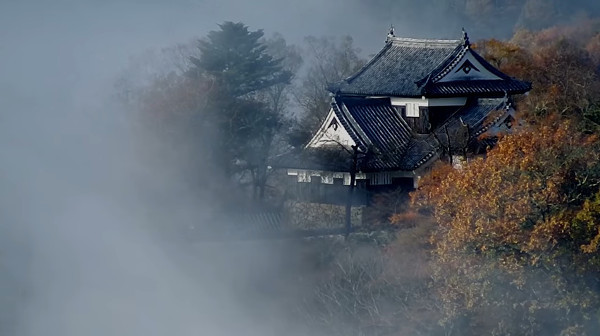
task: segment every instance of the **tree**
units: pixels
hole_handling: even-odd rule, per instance
[[[554,115],[582,120],[594,121],[595,108],[600,101],[600,75],[595,48],[595,32],[598,22],[589,20],[576,25],[555,27],[538,32],[521,30],[516,32],[509,43],[493,39],[476,43],[476,47],[484,57],[507,74],[532,82],[533,90],[520,102],[521,110],[527,112],[520,115],[531,123],[537,123],[541,118]]]
[[[531,68],[534,66],[531,53],[516,43],[503,41],[496,39],[490,39],[488,40],[479,41],[472,46],[489,62],[503,72],[517,78],[530,78]]]
[[[597,203],[600,186],[600,142],[597,136],[581,134],[569,121],[558,121],[504,137],[485,159],[476,159],[459,171],[443,164],[424,179],[421,188],[413,195],[415,203],[432,212],[439,226],[434,236],[434,279],[444,306],[447,322],[458,323],[462,321],[474,327],[474,334],[488,333],[494,329],[496,333],[529,335],[573,331],[583,335],[599,327],[596,309],[600,303],[599,279],[600,271],[597,254],[597,245],[600,240]]]
[[[328,85],[338,82],[348,77],[356,72],[365,64],[365,60],[360,57],[360,50],[354,47],[352,38],[348,36],[343,37],[338,41],[332,38],[318,38],[311,36],[305,38],[305,57],[308,61],[308,68],[300,81],[299,86],[295,88],[295,99],[298,105],[302,110],[302,115],[293,134],[295,145],[302,145],[309,141],[312,132],[316,131],[326,116],[330,108],[331,98],[327,89]]]
[[[140,103],[146,98],[145,91],[158,89],[161,85],[156,84],[161,81],[170,80],[181,75],[186,72],[190,65],[189,56],[195,48],[193,43],[180,43],[170,46],[161,48],[157,50],[153,49],[146,50],[140,54],[131,57],[127,66],[118,77],[115,83],[116,94],[120,101],[128,105],[135,105]]]
[[[285,86],[289,84],[293,72],[283,66],[284,55],[277,59],[269,52],[267,43],[262,40],[263,30],[251,31],[242,23],[225,22],[219,26],[221,30],[209,32],[205,40],[201,40],[198,45],[200,53],[199,57],[191,57],[192,67],[188,72],[191,77],[205,76],[214,80],[216,89],[210,99],[209,112],[214,123],[218,130],[220,141],[214,148],[213,158],[219,162],[229,176],[237,176],[242,185],[247,178],[246,172],[250,173],[250,180],[256,197],[263,197],[266,180],[267,159],[276,133],[282,124],[282,99]],[[281,37],[279,43],[285,47],[285,42]]]
[[[260,41],[264,34],[262,30],[250,31],[247,26],[242,23],[225,22],[219,25],[220,31],[210,31],[205,40],[199,40],[200,57],[190,57],[194,66],[190,73],[204,72],[214,77],[230,96],[238,97],[265,89],[277,84],[289,82],[292,73],[282,68],[281,59],[276,59],[267,52],[267,46]]]
[[[538,109],[553,110],[562,115],[567,114],[580,114],[587,109],[592,101],[600,99],[597,92],[600,82],[594,66],[587,52],[583,49],[565,40],[560,40],[551,46],[541,49],[534,57],[536,63],[543,71],[535,79],[539,84],[541,88],[547,88],[545,94],[538,94],[541,99],[538,103]]]
[[[257,99],[265,103],[268,108],[274,113],[272,114],[279,116],[280,121],[277,129],[272,133],[266,132],[262,135],[263,139],[262,144],[263,155],[261,156],[262,160],[253,170],[255,192],[261,200],[264,198],[267,185],[268,176],[267,163],[268,158],[287,150],[289,147],[287,136],[288,131],[291,126],[293,118],[290,109],[293,87],[286,82],[280,82],[262,91]],[[279,34],[274,34],[271,38],[265,39],[263,43],[267,46],[267,52],[276,59],[280,59],[282,68],[286,71],[293,75],[298,71],[303,62],[299,48],[294,45],[288,45],[284,38]]]
[[[297,301],[299,306],[297,310],[304,326],[310,328],[307,334],[340,335],[446,335],[437,322],[440,317],[440,307],[430,288],[431,272],[428,265],[429,253],[428,235],[431,224],[427,222],[421,226],[404,230],[395,234],[391,233],[361,237],[358,234],[349,240],[344,241],[326,240],[321,242],[329,251],[329,255],[317,257],[319,268],[303,278],[312,277],[318,280],[307,290],[302,292],[305,298]],[[312,242],[311,253],[323,253]]]
[[[588,51],[593,62],[597,69],[600,69],[600,33],[598,33],[589,40],[586,46],[586,50]]]

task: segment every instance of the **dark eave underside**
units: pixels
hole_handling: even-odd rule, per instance
[[[512,79],[508,80],[487,80],[465,81],[440,82],[429,85],[425,88],[423,94],[428,97],[466,96],[491,97],[503,97],[504,95],[521,94],[528,92],[532,88],[530,83]]]
[[[342,149],[335,149],[335,150],[320,148],[316,149],[306,148],[303,149],[283,154],[276,157],[271,160],[270,165],[276,168],[301,169],[320,171],[345,172],[349,169],[351,162],[351,155]]]

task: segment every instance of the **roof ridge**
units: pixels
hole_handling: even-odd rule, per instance
[[[400,37],[390,36],[388,41],[394,44],[427,44],[433,46],[441,46],[446,47],[449,45],[457,45],[462,44],[462,41],[457,39],[434,39],[414,38]]]
[[[339,82],[330,84],[329,88],[331,92],[337,91],[340,88],[334,87],[344,82],[349,83],[359,76],[375,62],[393,45],[403,45],[407,46],[414,45],[420,45],[418,46],[426,45],[438,47],[458,46],[462,45],[462,40],[438,39],[423,39],[389,36],[385,43],[384,47],[376,54],[364,65],[355,73],[345,78]]]

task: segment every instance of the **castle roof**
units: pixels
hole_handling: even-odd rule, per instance
[[[492,97],[501,97],[507,94],[514,94],[525,93],[531,89],[531,84],[510,77],[495,68],[473,50],[467,40],[440,40],[403,38],[388,36],[385,46],[361,69],[357,73],[342,81],[329,86],[329,90],[336,95],[417,97],[479,96]]]
[[[414,171],[439,155],[443,147],[448,142],[447,135],[460,132],[466,124],[471,132],[468,141],[475,141],[477,137],[509,113],[506,99],[488,98],[474,99],[459,109],[444,122],[429,134],[416,136],[387,98],[362,98],[336,97],[332,103],[332,108],[337,118],[363,153],[369,153],[361,167],[362,172],[391,171]],[[350,153],[331,148],[307,148],[297,153],[291,153],[277,158],[272,164],[280,168],[289,168],[340,171],[347,171],[351,157]]]

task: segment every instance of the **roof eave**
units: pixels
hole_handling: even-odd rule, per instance
[[[421,93],[416,93],[410,94],[395,92],[364,92],[344,91],[340,90],[335,93],[336,96],[341,97],[390,97],[413,98],[420,98],[424,95]]]
[[[521,90],[517,91],[509,91],[507,92],[503,91],[499,91],[480,93],[464,93],[442,94],[443,93],[437,94],[427,94],[423,96],[426,98],[451,98],[455,97],[478,98],[504,98],[508,93],[509,97],[511,95],[524,94],[528,92],[529,90],[524,91]]]

